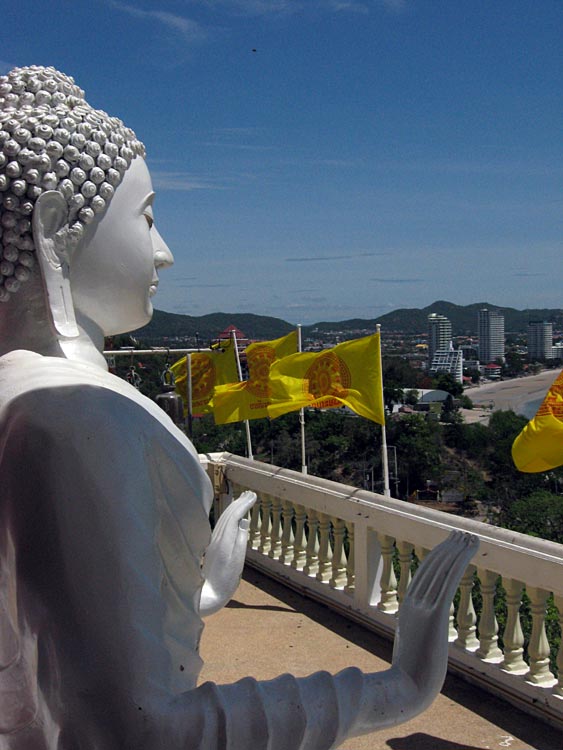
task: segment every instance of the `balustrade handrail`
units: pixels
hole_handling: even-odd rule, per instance
[[[227,453],[210,455],[213,461],[224,465],[226,478],[241,486],[284,499],[289,499],[311,508],[351,521],[357,520],[358,513],[378,521],[378,530],[395,537],[429,549],[441,542],[451,530],[457,529],[478,535],[481,545],[473,564],[527,583],[563,595],[563,545],[471,519],[457,516],[331,481]]]

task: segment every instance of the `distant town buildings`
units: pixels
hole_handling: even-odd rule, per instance
[[[491,310],[484,308],[478,311],[479,360],[483,365],[496,362],[498,360],[504,363],[505,357],[505,339],[504,316],[496,310]]]
[[[438,349],[435,353],[429,369],[431,375],[438,375],[441,373],[446,373],[452,375],[457,382],[463,383],[463,354],[461,350],[454,350],[451,340],[448,349]]]
[[[431,368],[435,353],[439,350],[448,350],[452,339],[452,326],[450,320],[446,317],[437,313],[433,313],[428,316],[428,366]]]
[[[433,313],[428,316],[428,370],[431,375],[437,375],[441,373],[451,374],[457,382],[463,383],[463,353],[459,350],[454,350],[452,342],[452,325],[450,320],[446,317],[437,313]]]
[[[542,360],[553,359],[555,354],[553,350],[553,324],[543,321],[530,321],[527,330],[527,336],[528,358],[533,361],[538,360]]]

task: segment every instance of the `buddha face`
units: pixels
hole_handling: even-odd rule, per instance
[[[83,241],[70,260],[70,282],[77,321],[86,319],[97,325],[105,336],[131,331],[148,323],[153,313],[151,298],[156,293],[159,269],[170,266],[174,258],[155,227],[152,207],[154,196],[149,172],[143,158],[137,157],[132,161],[103,216],[88,226]]]

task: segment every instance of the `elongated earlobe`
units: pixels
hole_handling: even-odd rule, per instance
[[[68,222],[68,208],[65,198],[57,191],[51,190],[41,194],[35,203],[32,220],[34,241],[53,322],[57,333],[67,338],[73,338],[79,335],[74,312],[74,308],[70,286],[68,259],[66,249],[56,242],[56,234]]]

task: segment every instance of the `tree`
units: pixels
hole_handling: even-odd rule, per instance
[[[523,473],[517,470],[512,459],[511,448],[516,437],[527,423],[526,418],[508,409],[508,411],[497,411],[492,413],[489,424],[488,445],[485,457],[485,466],[490,475],[489,485],[492,502],[502,510],[518,499],[529,495],[533,492],[545,488],[545,475]]]
[[[524,357],[514,349],[510,349],[506,351],[505,360],[503,367],[503,375],[510,377],[516,377],[524,371]]]
[[[448,392],[454,398],[461,396],[463,393],[463,387],[461,383],[457,382],[453,376],[449,373],[439,373],[433,380],[433,387]]]
[[[428,480],[440,482],[442,475],[442,434],[440,425],[437,421],[429,420],[422,414],[413,414],[389,424],[388,431],[389,443],[396,446],[398,453],[398,465],[401,494],[407,496],[417,489],[424,489]]]
[[[419,391],[415,389],[411,389],[404,392],[404,400],[407,405],[413,406],[417,404],[420,396]]]
[[[517,499],[502,511],[499,519],[504,527],[527,534],[563,544],[563,497],[546,490],[537,490],[528,496]]]

